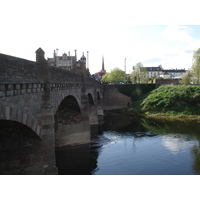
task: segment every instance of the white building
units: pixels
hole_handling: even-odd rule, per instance
[[[186,73],[186,70],[184,69],[176,69],[178,68],[174,69],[163,69],[161,65],[157,66],[159,67],[144,67],[146,70],[146,75],[147,73],[146,77],[150,78],[155,77],[161,77],[165,79],[168,78],[174,79],[177,78],[181,78],[184,73]]]

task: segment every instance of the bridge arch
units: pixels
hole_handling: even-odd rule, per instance
[[[68,95],[62,100],[56,111],[54,115],[55,123],[55,124],[60,123],[66,123],[64,124],[70,123],[70,119],[72,122],[72,116],[76,116],[81,115],[81,110],[79,105],[78,102],[74,96],[70,95]]]
[[[74,97],[74,98],[78,104],[80,109],[81,109],[81,98],[78,92],[68,91],[69,90],[64,91],[64,89],[62,92],[54,93],[52,93],[52,99],[57,99],[53,101],[52,102],[53,106],[54,104],[53,109],[53,114],[55,115],[60,105],[66,98],[72,96],[70,97]]]
[[[55,140],[55,146],[58,147],[74,144],[74,143],[78,143],[76,140],[76,134],[79,134],[83,130],[81,125],[84,120],[83,114],[82,113],[81,108],[77,100],[74,96],[70,95],[68,95],[63,99],[54,115],[54,120]]]
[[[92,105],[94,106],[94,100],[92,95],[90,94],[92,93],[88,93],[87,97],[88,97],[89,106]]]
[[[89,109],[89,121],[90,125],[97,124],[98,124],[98,116],[96,106],[94,102],[93,95],[92,97],[91,93],[88,93],[87,98],[88,96],[89,107],[88,105]]]
[[[100,101],[100,93],[101,92],[97,91],[97,100]]]
[[[34,131],[40,138],[41,136],[41,129],[39,125],[36,120],[34,120],[31,116],[20,110],[10,106],[6,105],[7,106],[0,106],[0,120],[4,120],[15,121],[27,126],[28,127]]]
[[[40,137],[31,129],[27,126],[21,123],[11,120],[5,120],[1,119],[0,122],[0,150],[1,154],[0,159],[0,174],[6,175],[11,174],[23,174],[34,173],[36,166],[40,160],[37,159],[42,157],[40,151],[39,153],[40,148],[42,145],[42,141]]]

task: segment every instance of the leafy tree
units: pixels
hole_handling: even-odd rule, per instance
[[[130,80],[134,83],[138,82],[137,81],[137,75],[134,70],[130,75]]]
[[[147,83],[148,81],[146,75],[147,71],[146,73],[146,69],[141,62],[140,62],[136,64],[133,69],[134,71],[132,73],[130,77],[131,77],[132,81],[136,83],[136,82],[139,83]]]
[[[102,81],[104,82],[108,82],[117,83],[119,81],[125,80],[125,72],[122,70],[118,68],[113,69],[110,73],[108,73],[102,77]]]
[[[186,84],[186,85],[190,84],[191,79],[191,75],[189,70],[187,73],[186,71],[186,73],[182,75],[182,80],[179,82],[182,84]]]
[[[200,83],[200,47],[198,50],[194,52],[193,57],[192,71],[193,75],[197,80],[197,83]]]
[[[105,74],[102,78],[102,82],[109,82],[109,73]]]

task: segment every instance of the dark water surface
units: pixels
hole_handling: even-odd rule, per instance
[[[199,146],[200,136],[200,121],[176,120],[167,120],[161,119],[157,120],[134,117],[108,112],[101,121],[101,125],[97,126],[92,126],[91,140],[92,140],[91,144],[82,145],[62,148],[56,151],[56,157],[58,170],[59,174],[66,175],[81,175],[79,174],[88,175],[187,175],[200,174],[200,150]]]

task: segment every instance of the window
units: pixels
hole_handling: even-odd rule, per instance
[[[69,60],[68,62],[68,66],[71,66],[71,62]]]

